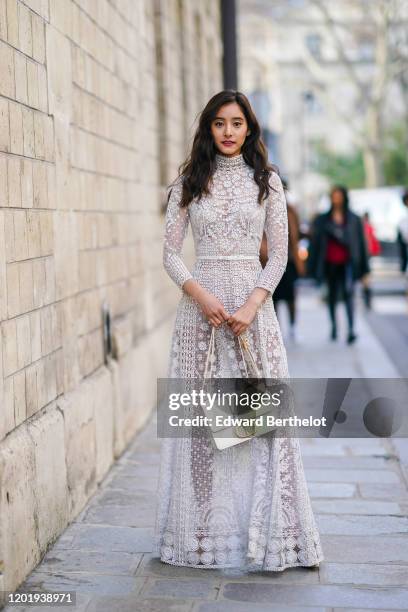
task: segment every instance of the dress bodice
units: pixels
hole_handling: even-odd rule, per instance
[[[180,288],[191,276],[180,255],[189,224],[191,225],[197,257],[230,258],[239,260],[248,257],[259,258],[260,244],[265,230],[268,244],[268,262],[260,274],[256,286],[262,287],[272,292],[281,278],[287,262],[288,236],[288,227],[286,201],[281,180],[277,174],[273,173],[270,178],[271,189],[268,198],[260,204],[258,200],[259,187],[254,179],[254,169],[246,163],[242,153],[233,157],[216,154],[216,167],[209,187],[210,193],[202,196],[200,200],[196,197],[185,209],[179,206],[182,193],[182,177],[178,177],[171,191],[166,216],[166,226],[164,242],[163,259],[164,266],[170,276]]]
[[[253,179],[253,169],[245,163],[242,154],[232,158],[216,154],[216,166],[210,195],[202,197],[200,201],[194,199],[189,206],[190,221],[194,238],[196,255],[258,255],[265,221],[265,205],[257,203],[258,186]]]

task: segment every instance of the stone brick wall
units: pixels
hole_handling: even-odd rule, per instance
[[[114,461],[146,419],[154,405],[157,376],[165,375],[172,320],[179,293],[161,268],[164,187],[173,180],[190,143],[196,116],[209,97],[222,88],[221,65],[220,13],[218,0],[199,3],[175,0],[0,0],[0,555],[0,589],[13,590],[39,561],[48,547],[80,511]],[[110,308],[114,355],[104,363],[102,305],[104,300]]]

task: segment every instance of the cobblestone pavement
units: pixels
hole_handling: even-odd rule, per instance
[[[157,612],[161,610],[183,612],[281,612],[341,612],[408,610],[408,535],[407,442],[375,439],[302,439],[303,458],[310,491],[320,530],[325,559],[318,570],[294,568],[278,574],[264,573],[248,576],[219,571],[175,567],[162,563],[151,556],[159,443],[155,436],[155,424],[153,418],[148,426],[136,439],[108,474],[98,492],[74,522],[66,530],[19,590],[75,590],[77,595],[76,612]],[[299,320],[301,337],[298,344],[287,344],[291,376],[332,376],[399,377],[397,369],[364,318],[360,303],[357,320],[358,342],[347,347],[342,334],[336,344],[329,341],[327,316],[316,292],[306,289],[300,297]],[[24,609],[8,606],[7,612]]]

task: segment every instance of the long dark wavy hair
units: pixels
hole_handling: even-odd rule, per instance
[[[349,195],[348,190],[345,186],[341,185],[335,185],[331,187],[330,192],[330,202],[331,200],[330,212],[332,211],[333,207],[332,200],[332,196],[335,191],[338,191],[342,193],[343,199],[343,204],[344,210],[346,213],[349,209]]]
[[[232,89],[227,89],[216,94],[210,99],[200,115],[199,122],[193,141],[191,152],[188,157],[179,167],[177,181],[181,176],[183,180],[183,188],[180,206],[185,208],[195,197],[200,200],[202,196],[210,194],[209,185],[216,168],[216,153],[220,153],[215,144],[211,131],[211,125],[216,116],[219,109],[223,105],[236,102],[240,107],[246,119],[250,133],[247,137],[241,149],[245,162],[254,169],[254,179],[259,187],[258,201],[260,205],[268,196],[271,189],[275,189],[269,183],[269,179],[272,173],[277,173],[280,177],[278,167],[268,162],[268,155],[266,147],[261,137],[260,126],[247,98],[243,93]]]

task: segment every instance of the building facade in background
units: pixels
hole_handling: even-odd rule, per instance
[[[408,41],[407,37],[408,5],[402,0],[345,0],[341,2],[317,0],[239,0],[240,86],[251,98],[262,99],[264,112],[261,122],[272,144],[269,148],[272,158],[279,166],[300,198],[305,216],[314,210],[318,196],[328,187],[328,180],[319,170],[317,151],[326,149],[335,154],[350,156],[357,150],[362,150],[367,187],[379,187],[385,182],[380,162],[385,140],[385,130],[398,120],[403,124],[408,120]]]

